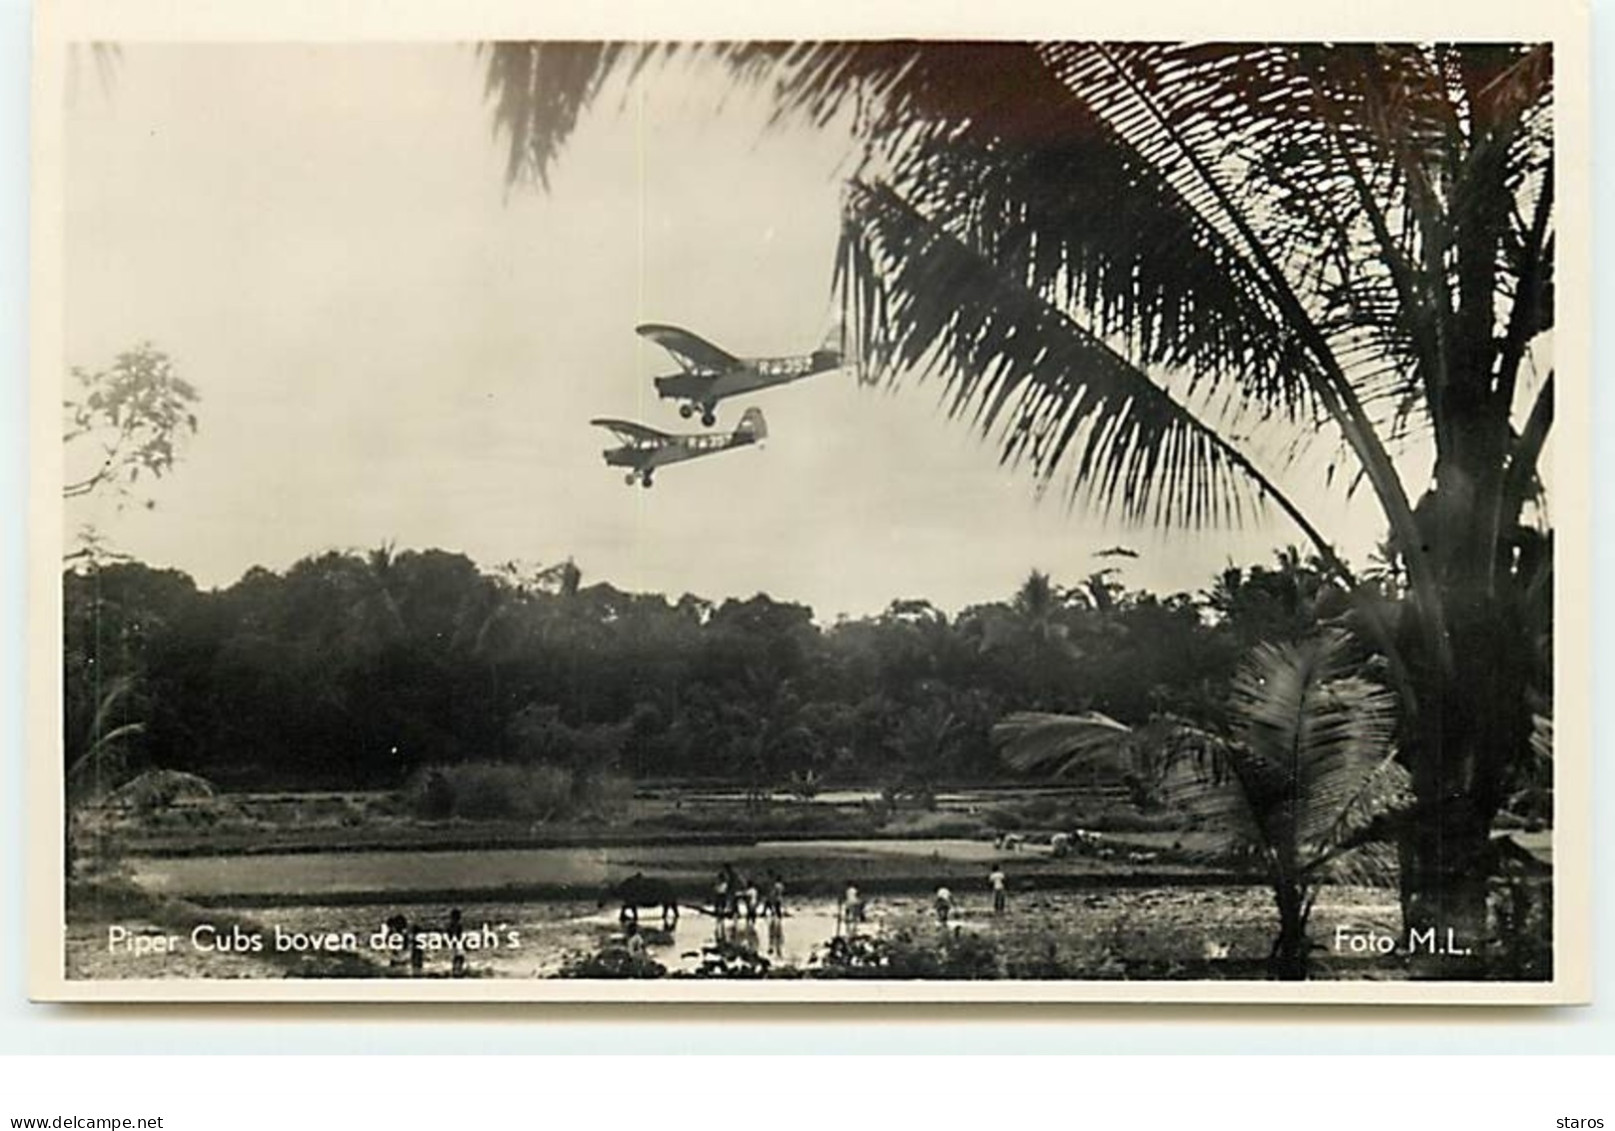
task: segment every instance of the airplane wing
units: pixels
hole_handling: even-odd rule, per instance
[[[635,328],[637,333],[661,346],[674,356],[687,371],[721,371],[742,364],[741,360],[695,334],[675,326],[659,324],[644,324]]]
[[[589,421],[591,425],[608,429],[626,441],[653,442],[670,441],[673,437],[667,433],[633,422],[611,418],[596,418]]]

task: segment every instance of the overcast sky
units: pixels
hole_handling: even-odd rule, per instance
[[[821,618],[878,611],[896,597],[928,597],[948,610],[1008,596],[1034,566],[1067,583],[1109,563],[1092,555],[1119,541],[1140,551],[1122,579],[1161,591],[1200,590],[1226,562],[1258,562],[1300,536],[1277,514],[1262,527],[1188,535],[1108,526],[1052,497],[1036,503],[1029,473],[999,469],[995,450],[939,411],[936,386],[873,392],[839,372],[721,406],[720,422],[731,427],[749,403],[768,414],[769,444],[663,470],[651,491],[628,487],[600,458],[611,437],[587,425],[591,416],[623,416],[676,432],[688,427],[649,385],[671,362],[632,331],[642,320],[680,323],[739,355],[807,352],[827,330],[844,138],[804,127],[764,130],[766,102],[726,90],[717,72],[676,70],[599,103],[564,151],[548,192],[506,188],[477,58],[465,47],[166,47],[128,45],[108,88],[81,74],[70,95],[67,140],[67,351],[70,364],[99,368],[137,341],[151,339],[201,391],[200,428],[148,511],[68,509],[68,529],[93,518],[119,549],[214,586],[330,548],[445,547],[482,562],[576,560],[588,581],[718,598],[763,592],[812,604]],[[1382,533],[1369,499],[1349,509],[1306,464],[1283,477],[1320,526],[1358,560]]]

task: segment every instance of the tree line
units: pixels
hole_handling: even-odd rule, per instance
[[[924,599],[895,600],[880,614],[820,624],[809,607],[759,594],[743,600],[626,592],[604,581],[589,583],[571,561],[546,569],[483,569],[462,553],[382,547],[364,553],[335,551],[307,557],[281,573],[255,567],[228,588],[203,590],[185,573],[132,561],[82,561],[64,573],[65,754],[70,767],[110,733],[122,776],[144,767],[183,770],[240,789],[397,788],[423,767],[487,761],[561,767],[575,774],[625,773],[639,780],[704,780],[807,792],[831,782],[871,784],[920,797],[940,783],[1000,781],[1012,772],[991,746],[991,727],[1010,711],[1100,712],[1128,724],[1169,713],[1215,723],[1224,718],[1230,681],[1243,655],[1258,641],[1297,639],[1347,604],[1318,566],[1289,551],[1269,565],[1227,569],[1200,594],[1130,591],[1106,568],[1065,586],[1034,570],[1016,593],[948,615]]]

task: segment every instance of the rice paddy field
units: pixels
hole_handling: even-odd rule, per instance
[[[681,909],[676,925],[664,931],[659,910],[644,908],[634,950],[642,960],[671,974],[708,972],[715,952],[753,956],[773,974],[821,970],[836,939],[850,933],[940,952],[982,942],[998,963],[996,974],[940,975],[1102,979],[1261,979],[1277,925],[1272,895],[1260,876],[1208,853],[1214,839],[1191,830],[1108,831],[1083,850],[1056,856],[1046,830],[1028,829],[1011,845],[978,821],[992,807],[1039,805],[1039,790],[939,794],[937,812],[907,812],[872,835],[807,835],[797,820],[804,812],[838,830],[854,828],[874,796],[868,791],[827,792],[810,801],[770,800],[761,817],[735,791],[682,790],[642,796],[628,818],[613,825],[569,828],[420,823],[373,815],[367,798],[350,795],[287,795],[231,801],[255,826],[238,830],[170,821],[131,828],[114,873],[132,899],[73,901],[67,935],[67,973],[74,978],[468,977],[534,979],[568,974],[627,942],[612,887],[634,875],[664,883]],[[1388,888],[1335,887],[1322,890],[1309,925],[1319,977],[1402,978],[1406,971],[1383,955],[1334,947],[1337,929],[1395,934],[1400,922],[1396,893]],[[711,914],[714,883],[725,866],[764,889],[777,875],[786,889],[786,915],[721,923]],[[389,920],[431,937],[457,909],[467,935],[497,942],[469,948],[458,971],[445,948],[423,947],[419,962],[375,939]],[[197,926],[227,925],[265,938],[262,951],[198,948],[189,935]],[[993,913],[986,876],[996,865],[1008,876],[1009,908]],[[1551,862],[1551,830],[1513,833],[1516,842]],[[852,884],[866,904],[862,923],[844,923],[840,903]],[[955,912],[944,929],[933,914],[934,892],[943,885],[954,894]],[[655,825],[671,813],[688,816],[703,828],[673,832]],[[969,830],[965,835],[901,835],[947,822]],[[151,946],[109,945],[113,926],[148,940]],[[295,944],[276,954],[275,941],[284,935]],[[749,821],[763,832],[734,831]]]
[[[922,945],[965,936],[983,937],[1015,962],[1040,964],[1054,976],[1091,978],[1256,977],[1273,938],[1272,897],[1261,884],[1217,882],[1218,876],[1180,864],[1055,860],[1034,849],[1002,851],[989,841],[843,841],[708,846],[317,854],[152,858],[130,860],[131,877],[142,889],[224,917],[252,922],[268,940],[348,936],[374,975],[441,978],[454,973],[448,950],[425,946],[420,964],[369,941],[400,915],[430,939],[458,909],[467,935],[492,942],[468,948],[464,976],[531,979],[558,976],[570,963],[625,942],[617,902],[602,901],[607,886],[635,873],[666,879],[679,894],[680,916],[670,931],[653,908],[641,911],[645,957],[673,972],[696,972],[718,942],[757,954],[774,969],[811,970],[822,963],[833,938],[853,932],[872,938],[897,933]],[[297,976],[299,954],[200,953],[185,944],[166,954],[110,955],[103,924],[84,922],[69,933],[68,966],[72,977],[164,978]],[[787,914],[777,922],[718,921],[710,912],[710,885],[724,863],[743,875],[785,877]],[[1339,923],[1354,929],[1395,930],[1398,911],[1393,891],[1346,888],[1326,892],[1314,913],[1313,936],[1326,941]],[[985,875],[997,862],[1010,877],[1009,906],[1001,915],[992,911]],[[1328,956],[1338,976],[1377,976],[1376,963],[1364,955]],[[848,881],[858,886],[866,909],[861,924],[843,923],[840,892]],[[931,909],[939,884],[955,893],[955,914],[943,929]]]

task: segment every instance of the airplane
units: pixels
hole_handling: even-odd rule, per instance
[[[652,487],[654,471],[663,466],[759,443],[767,437],[766,422],[760,408],[747,408],[734,432],[673,435],[633,422],[608,418],[597,418],[590,421],[592,425],[608,429],[622,441],[623,445],[603,451],[606,465],[629,468],[624,481],[631,487],[636,481],[646,488]]]
[[[807,355],[767,358],[738,358],[687,330],[666,324],[644,324],[636,327],[636,332],[666,349],[680,365],[683,372],[655,378],[654,383],[661,398],[681,400],[680,415],[688,420],[699,408],[703,424],[710,427],[715,423],[715,406],[724,399],[788,383],[844,366],[843,351],[830,345],[839,334],[834,329],[820,348]]]

